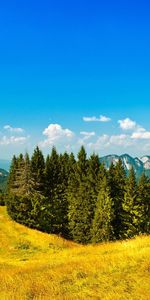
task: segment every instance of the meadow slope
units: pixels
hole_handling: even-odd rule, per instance
[[[143,236],[127,241],[85,246],[78,245],[54,235],[50,235],[26,228],[26,227],[16,223],[8,217],[5,206],[0,208],[0,299],[22,300],[27,299],[48,299],[53,300],[62,299],[80,299],[125,300],[129,299],[138,300],[146,300],[150,299],[150,236]]]

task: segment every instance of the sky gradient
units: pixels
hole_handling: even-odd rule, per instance
[[[49,152],[52,145],[56,145],[59,151],[72,151],[77,152],[81,144],[85,144],[88,154],[95,150],[100,156],[113,153],[119,154],[128,153],[134,156],[150,155],[150,17],[150,5],[148,1],[47,1],[6,1],[0,4],[0,109],[1,113],[0,122],[0,158],[10,159],[14,153],[29,151],[31,153],[38,143],[45,154]],[[87,122],[85,117],[91,118]]]

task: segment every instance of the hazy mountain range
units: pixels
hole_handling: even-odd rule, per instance
[[[115,164],[117,163],[119,159],[121,159],[124,167],[126,171],[127,175],[130,169],[132,165],[133,167],[137,177],[138,177],[143,173],[141,172],[145,172],[146,175],[150,177],[150,156],[143,156],[140,158],[136,157],[134,158],[127,154],[124,154],[119,156],[117,155],[108,155],[101,158],[100,159],[101,162],[103,162],[107,169],[109,168],[112,162]]]

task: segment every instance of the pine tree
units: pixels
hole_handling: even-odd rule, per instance
[[[87,240],[88,242],[91,241],[91,229],[94,216],[95,207],[96,207],[97,198],[99,190],[100,181],[101,179],[101,175],[103,178],[103,169],[100,163],[98,155],[94,154],[92,154],[89,159],[88,162],[87,174],[86,178],[87,192],[87,204],[86,202],[87,210],[87,215],[88,229],[86,234],[87,236]]]
[[[110,192],[106,176],[105,176],[102,181],[100,187],[99,194],[98,194],[96,207],[93,221],[91,233],[92,233],[92,242],[96,243],[106,241],[112,240],[113,238],[113,230],[112,223],[114,215],[113,212],[112,204],[112,200],[110,196]]]
[[[30,162],[28,154],[26,154],[24,158],[22,154],[20,154],[18,158],[14,157],[12,163],[9,181],[8,191],[9,193],[7,199],[7,208],[8,212],[17,222],[30,226],[31,216],[32,205],[31,203],[30,182]]]
[[[68,165],[68,181],[69,179],[72,175],[72,174],[74,171],[74,167],[76,163],[76,161],[73,153],[71,152],[69,156]]]
[[[18,162],[16,156],[14,155],[12,159],[10,168],[8,180],[7,187],[7,192],[8,194],[12,193],[14,189],[14,185],[16,178],[16,174],[17,166]]]
[[[115,238],[118,239],[122,238],[123,222],[122,216],[123,214],[123,210],[122,206],[124,199],[125,188],[126,180],[126,174],[121,160],[119,160],[116,165],[115,167],[112,162],[108,172],[108,181],[110,189],[110,195],[112,199],[113,205],[114,215],[114,219],[112,225],[113,225],[114,235]]]
[[[59,201],[58,202],[58,211],[57,211],[59,219],[58,225],[59,233],[66,237],[68,237],[68,199],[67,195],[68,191],[68,185],[69,167],[70,169],[69,162],[69,155],[65,152],[64,154],[60,155],[59,159],[60,163],[60,181],[57,187],[58,194],[57,196]]]
[[[51,232],[59,234],[66,236],[68,233],[68,218],[67,214],[68,208],[67,189],[68,183],[68,169],[69,157],[67,153],[63,153],[65,154],[59,156],[54,146],[52,149],[51,155],[47,157],[46,164],[45,172],[46,184],[46,195],[48,198],[49,204],[49,209],[51,213]]]
[[[46,189],[46,195],[52,199],[54,199],[53,198],[55,194],[55,189],[58,184],[60,181],[60,165],[59,156],[57,152],[55,147],[53,147],[51,153],[51,155],[48,155],[46,162],[45,171]]]
[[[71,235],[73,239],[77,242],[83,243],[87,243],[90,242],[91,238],[91,231],[90,233],[91,225],[91,192],[92,192],[89,188],[88,183],[85,179],[85,183],[84,181],[81,182],[75,197],[75,194],[74,197],[70,199],[69,214],[68,212],[69,222],[69,227],[71,231]]]
[[[137,194],[138,212],[138,232],[141,233],[150,233],[150,181],[148,177],[143,173],[140,178],[138,183]]]
[[[81,148],[79,152],[78,153],[78,158],[76,166],[77,170],[76,169],[76,174],[78,178],[79,183],[81,182],[83,178],[87,175],[87,169],[88,165],[87,156],[84,146],[81,146]]]
[[[45,162],[44,157],[41,150],[40,150],[38,146],[37,146],[31,158],[31,168],[30,166],[32,181],[33,187],[35,191],[39,193],[44,195],[45,175],[44,177],[45,166]]]
[[[69,220],[69,227],[72,238],[77,242],[86,243],[90,242],[91,238],[91,225],[93,217],[95,204],[97,195],[97,189],[99,166],[99,160],[96,155],[92,155],[89,160],[87,160],[86,153],[84,147],[81,148],[78,154],[78,159],[74,166],[71,178],[69,180],[68,194],[69,208],[68,216]]]
[[[74,166],[73,170],[72,175],[69,180],[68,192],[68,196],[69,208],[68,213],[69,227],[70,235],[75,241],[84,243],[85,241],[86,243],[85,229],[87,221],[82,221],[86,219],[85,215],[87,211],[86,208],[87,201],[86,200],[87,195],[86,190],[87,192],[86,181],[87,171],[88,165],[86,152],[83,145],[78,153],[78,159]]]
[[[129,172],[129,176],[128,176],[125,188],[125,191],[123,205],[123,237],[124,237],[128,238],[133,236],[138,233],[138,221],[139,215],[138,217],[139,209],[137,195],[137,186],[135,174],[133,167],[132,167]]]
[[[24,191],[23,188],[24,182],[23,171],[25,167],[25,163],[24,158],[22,152],[17,159],[17,162],[15,170],[15,177],[13,182],[13,186],[12,193],[18,195],[23,195]]]

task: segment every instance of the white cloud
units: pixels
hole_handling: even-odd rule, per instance
[[[102,148],[105,148],[109,146],[109,136],[105,134],[102,135],[97,138],[96,142],[92,143],[88,143],[87,145],[90,149],[99,150]]]
[[[102,134],[104,135],[99,136],[95,143],[88,143],[87,147],[92,148],[98,150],[111,147],[112,146],[117,146],[126,147],[131,145],[135,142],[132,140],[131,140],[129,135],[124,134],[116,135],[112,135],[110,136],[106,134]]]
[[[94,136],[95,134],[95,132],[85,132],[84,131],[80,132],[81,135],[90,136]]]
[[[110,137],[109,141],[110,145],[114,145],[125,146],[125,147],[129,145],[131,145],[130,136],[125,134],[121,134],[119,135],[114,135],[110,136]]]
[[[133,131],[130,137],[132,139],[138,140],[139,139],[150,139],[150,131],[146,131],[146,129],[142,127],[142,126],[138,124],[134,121],[128,118],[127,118],[123,120],[119,120],[118,123],[120,124],[120,128],[124,130],[133,130]]]
[[[140,131],[133,132],[133,134],[131,136],[132,139],[150,139],[150,131],[142,130]]]
[[[137,123],[129,118],[125,118],[127,119],[119,120],[118,123],[120,124],[120,128],[124,130],[131,130],[136,129],[137,125]]]
[[[88,122],[108,122],[112,120],[108,117],[102,115],[101,114],[98,118],[94,116],[92,117],[83,117],[83,121]]]
[[[79,138],[77,142],[77,143],[81,145],[85,145],[85,141],[86,141],[93,137],[94,135],[95,137],[95,132],[87,132],[84,131],[80,132],[80,136],[81,134],[83,137],[84,138]]]
[[[43,134],[44,136],[45,134],[46,138],[45,140],[40,142],[40,145],[43,147],[55,145],[58,141],[62,141],[70,139],[74,136],[74,134],[71,130],[62,128],[61,125],[57,124],[51,124],[46,128],[44,129]]]
[[[7,145],[20,144],[24,144],[27,140],[29,137],[30,136],[26,137],[23,136],[21,137],[10,136],[12,137],[3,136],[0,140],[0,145]]]
[[[88,139],[92,137],[93,136],[95,136],[95,132],[83,132],[85,131],[79,133],[84,136],[84,139]]]
[[[9,125],[5,125],[4,128],[4,129],[9,131],[10,132],[20,133],[24,132],[24,129],[20,128],[15,128]]]

